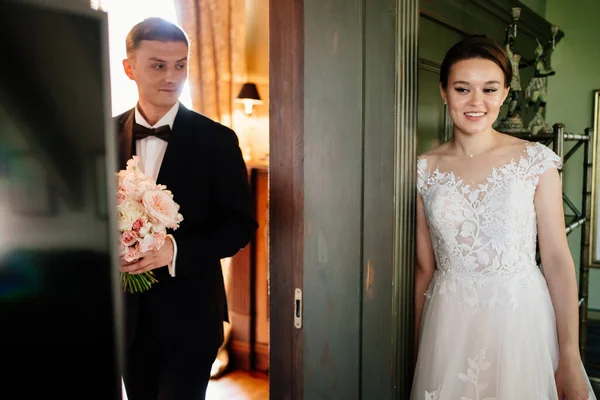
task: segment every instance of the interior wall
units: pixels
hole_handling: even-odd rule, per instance
[[[556,75],[548,78],[548,99],[546,119],[549,123],[562,122],[570,133],[584,133],[584,129],[592,126],[593,104],[593,91],[600,88],[600,75],[598,67],[600,63],[600,26],[597,22],[597,18],[600,13],[600,2],[596,0],[580,0],[577,4],[560,0],[546,0],[546,19],[559,26],[565,32],[565,36],[557,46],[552,56],[552,68],[556,71]],[[583,153],[581,149],[564,165],[563,183],[566,194],[577,205],[581,204],[582,198],[581,178],[583,171]],[[600,310],[600,269],[590,269],[588,309]],[[569,237],[569,243],[576,267],[579,267],[582,229],[576,229]],[[566,143],[565,153],[572,147],[573,143]]]

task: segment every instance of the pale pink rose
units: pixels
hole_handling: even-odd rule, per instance
[[[148,213],[148,215],[160,223],[165,225],[166,227],[176,229],[178,226],[178,213],[179,205],[175,203],[169,194],[162,191],[153,191],[146,191],[142,196],[143,204]]]
[[[166,232],[162,231],[164,232],[156,232],[152,234],[154,241],[156,249],[160,249],[164,244],[166,239]]]
[[[136,199],[139,199],[145,192],[150,191],[156,190],[156,184],[151,180],[144,179],[142,180],[136,180],[135,186],[135,190],[134,195]]]
[[[136,200],[137,197],[139,197],[138,187],[138,183],[132,177],[126,176],[119,183],[119,187],[126,191],[131,198],[131,199]]]
[[[140,256],[140,252],[137,246],[131,246],[127,248],[127,250],[123,256],[124,260],[128,262],[131,262],[137,260]]]
[[[141,252],[145,252],[155,250],[159,249],[158,248],[154,238],[153,235],[146,235],[146,236],[142,238],[139,242],[139,248]]]
[[[152,178],[147,176],[136,168],[137,166],[133,167],[130,165],[126,170],[122,170],[117,173],[118,181],[118,187],[126,191],[130,198],[137,201],[146,190],[156,190],[156,184]]]
[[[138,236],[137,232],[133,231],[126,231],[121,234],[121,243],[126,246],[131,246],[137,242]]]

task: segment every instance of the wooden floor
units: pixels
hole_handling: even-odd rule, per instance
[[[220,378],[211,380],[208,386],[207,391],[206,400],[269,400],[268,374],[257,372],[249,372],[234,370],[224,375]]]
[[[267,374],[258,372],[248,372],[236,370],[227,373],[220,378],[211,380],[208,386],[206,400],[269,400],[269,383]],[[586,368],[590,377],[596,377],[597,381],[593,383],[594,388],[596,395],[600,397],[600,352],[600,320],[588,319],[586,359],[591,365]],[[124,393],[123,400],[128,399]]]

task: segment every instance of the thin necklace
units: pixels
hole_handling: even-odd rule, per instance
[[[465,156],[469,158],[474,158],[475,154],[472,152],[468,152]],[[487,149],[479,153],[477,153],[477,155],[481,154],[489,150],[490,149]]]
[[[490,143],[488,143],[488,146],[491,142],[491,147],[489,147],[481,152],[477,153],[477,155],[479,155],[487,151],[492,147],[493,147],[493,143],[495,142],[494,138],[492,136]],[[475,154],[472,153],[474,152],[468,152],[465,156],[468,158],[474,158]],[[454,141],[454,146],[456,146],[456,142],[454,137],[452,138]]]

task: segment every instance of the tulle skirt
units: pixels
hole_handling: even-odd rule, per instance
[[[536,267],[516,276],[492,278],[486,282],[436,272],[430,287],[423,311],[417,363],[412,387],[411,400],[558,400],[554,376],[558,361],[558,346],[554,311],[544,277]],[[590,399],[596,399],[590,387]]]

